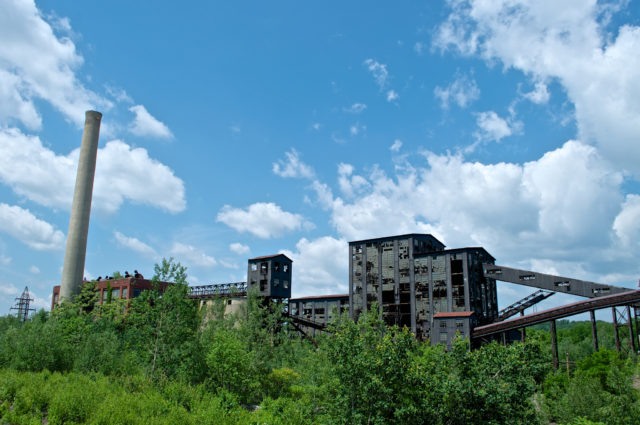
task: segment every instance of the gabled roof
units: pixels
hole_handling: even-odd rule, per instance
[[[257,261],[262,260],[271,259],[279,257],[283,257],[290,261],[290,262],[294,262],[290,258],[285,255],[281,253],[280,254],[276,254],[272,255],[262,256],[251,258],[247,261]]]

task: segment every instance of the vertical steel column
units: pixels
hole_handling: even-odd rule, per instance
[[[367,273],[367,250],[366,243],[362,243],[362,261],[363,265],[362,274],[362,289],[363,287],[362,296],[363,307],[362,312],[364,313],[368,311],[367,300],[367,289],[368,284]]]
[[[526,327],[523,327],[521,330],[521,341],[524,342],[526,338]],[[521,316],[525,316],[524,311],[523,309],[520,313]]]
[[[552,358],[554,371],[558,370],[559,363],[558,356],[557,335],[556,328],[556,324],[555,320],[551,320],[550,325],[550,330],[552,349]]]
[[[349,245],[349,297],[348,301],[349,307],[349,317],[355,321],[354,312],[354,307],[353,303],[354,293],[354,273],[356,264],[354,264],[354,247],[356,246]]]
[[[393,241],[394,243],[393,249],[394,255],[394,298],[395,304],[394,308],[395,318],[394,317],[395,324],[399,324],[400,313],[399,308],[400,301],[399,288],[399,282],[400,278],[399,271],[399,242],[397,239]]]
[[[592,330],[592,338],[594,351],[599,351],[596,322],[594,310],[590,310],[589,313],[590,313],[590,317]]]
[[[634,318],[636,334],[636,338],[639,338],[638,332],[640,329],[638,323],[639,308],[634,306]],[[638,344],[640,344],[640,339],[636,340],[637,345]]]
[[[637,354],[636,344],[635,342],[633,326],[631,312],[630,306],[628,304],[626,307],[628,321],[627,324],[629,332],[630,343],[630,347],[634,355]]]
[[[311,321],[315,323],[316,323],[315,312],[315,307],[316,303],[315,302],[311,302],[312,306],[312,317]],[[312,329],[312,334],[314,338],[315,336],[316,330],[314,326]]]
[[[415,265],[413,256],[414,238],[409,238],[408,250],[409,260],[410,294],[410,313],[411,329],[415,336],[416,333],[416,308],[415,285],[415,271],[414,269]]]
[[[616,350],[619,354],[621,351],[621,347],[619,335],[618,330],[617,314],[616,309],[615,307],[612,307],[612,316],[614,328],[614,334],[615,340]]]
[[[447,311],[452,313],[453,309],[453,302],[451,272],[451,254],[445,254],[445,272],[446,276],[447,296]]]
[[[383,285],[383,274],[382,259],[383,253],[382,246],[383,242],[377,242],[378,256],[378,291],[377,298],[378,296],[379,313],[379,317],[383,319],[383,312],[384,312],[382,299]]]

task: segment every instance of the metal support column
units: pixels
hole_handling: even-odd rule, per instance
[[[554,371],[557,371],[559,365],[558,354],[557,335],[556,328],[556,324],[555,320],[551,320],[550,325],[550,330],[552,349],[552,358]]]
[[[630,342],[629,340],[631,350],[634,355],[637,354],[636,342],[634,336],[634,332],[630,305],[626,305],[627,319],[627,324],[629,332],[629,334]]]
[[[521,330],[521,341],[524,342],[526,338],[526,327],[523,327]],[[523,316],[525,315],[524,310],[520,312],[520,315]]]
[[[621,351],[621,347],[618,329],[617,312],[615,307],[612,307],[612,316],[614,328],[614,333],[616,350],[619,354]]]
[[[594,310],[590,310],[590,316],[592,331],[592,338],[594,351],[599,351],[596,322]]]

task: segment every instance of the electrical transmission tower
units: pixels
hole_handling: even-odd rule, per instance
[[[35,309],[30,307],[30,302],[35,301],[31,298],[28,287],[25,288],[21,296],[15,299],[17,304],[9,310],[18,310],[17,315],[18,319],[22,321],[26,321],[31,311],[35,311]]]

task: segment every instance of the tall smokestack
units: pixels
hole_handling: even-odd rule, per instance
[[[86,114],[75,187],[67,239],[67,243],[61,283],[60,298],[69,301],[79,292],[81,283],[83,279],[91,205],[97,153],[100,125],[102,114],[95,111],[87,111]]]

